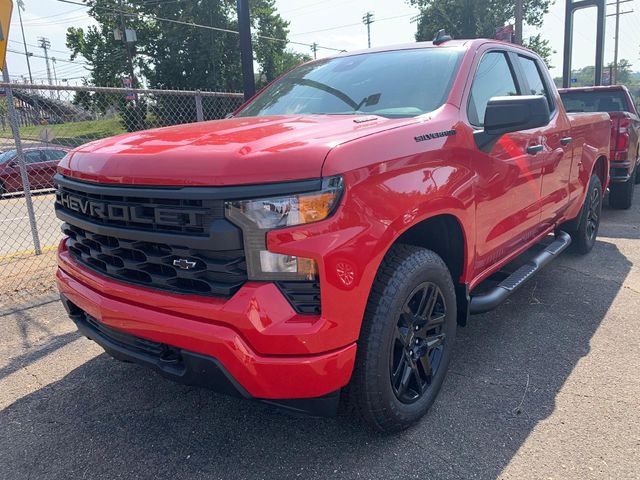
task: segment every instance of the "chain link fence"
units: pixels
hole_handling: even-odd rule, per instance
[[[87,142],[123,133],[158,127],[224,118],[240,106],[243,100],[242,94],[199,91],[185,91],[88,87],[70,87],[0,83],[0,204],[0,304],[12,304],[52,289],[54,285],[55,251],[62,235],[54,210],[55,198],[53,180],[57,164],[68,151]],[[11,128],[12,120],[15,124],[17,137]]]

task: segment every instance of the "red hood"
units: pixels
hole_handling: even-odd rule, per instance
[[[94,182],[157,185],[234,185],[296,180],[320,177],[322,165],[328,152],[337,145],[353,139],[415,121],[411,119],[391,119],[367,116],[306,115],[302,116],[283,116],[235,118],[175,126],[121,135],[89,143],[78,148],[60,163],[57,170],[64,175]]]

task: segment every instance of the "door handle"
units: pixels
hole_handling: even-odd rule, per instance
[[[532,145],[527,148],[527,153],[531,155],[534,155],[542,151],[544,147],[540,144],[541,145]]]
[[[565,146],[570,144],[571,142],[572,144],[572,137],[564,137],[560,139],[560,141],[561,145]]]

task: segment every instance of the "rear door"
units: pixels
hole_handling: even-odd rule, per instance
[[[526,94],[544,96],[547,100],[551,114],[550,124],[541,128],[527,131],[530,136],[537,138],[537,147],[529,147],[531,153],[537,157],[536,163],[542,167],[542,182],[540,196],[541,222],[546,228],[558,220],[569,205],[569,183],[571,175],[572,161],[572,141],[569,120],[559,106],[559,100],[556,96],[545,66],[541,64],[539,59],[521,53],[512,55],[519,68]]]
[[[476,188],[476,274],[479,275],[527,243],[541,232],[540,223],[542,170],[544,162],[541,156],[529,154],[528,149],[540,143],[540,132],[525,131],[508,134],[501,137],[489,151],[478,150],[474,156],[473,167],[477,175]],[[467,115],[470,125],[476,130],[482,130],[487,103],[494,96],[523,95],[524,87],[521,82],[513,54],[499,49],[484,52],[477,65],[467,100]]]

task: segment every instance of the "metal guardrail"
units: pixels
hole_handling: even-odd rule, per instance
[[[51,288],[54,283],[55,259],[54,252],[62,235],[53,209],[54,197],[52,180],[57,162],[69,150],[87,142],[123,133],[164,126],[223,118],[243,104],[243,95],[239,93],[150,89],[133,89],[109,87],[38,85],[0,82],[0,92],[4,92],[4,97],[0,97],[0,194],[0,304],[12,302]]]

